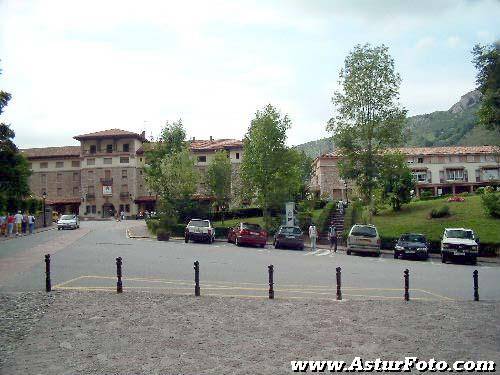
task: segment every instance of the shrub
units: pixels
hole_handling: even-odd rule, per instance
[[[335,201],[331,201],[326,204],[319,216],[317,224],[317,230],[320,232],[327,232],[330,224],[330,218],[333,214],[336,209],[336,203]]]
[[[168,240],[171,234],[170,231],[165,228],[161,228],[161,227],[157,229],[156,234],[158,240]]]
[[[154,235],[156,235],[158,230],[160,226],[160,221],[157,219],[147,219],[146,222],[147,227],[150,233]]]
[[[428,200],[432,198],[433,196],[433,192],[430,190],[425,190],[421,192],[420,197],[421,200]]]
[[[486,213],[491,216],[496,218],[500,218],[500,194],[496,193],[491,189],[485,189],[483,194],[481,195],[481,199],[483,207]]]
[[[439,208],[435,209],[437,208],[432,209],[430,213],[430,218],[441,218],[446,217],[450,215],[450,211],[449,206],[445,205],[444,205]]]
[[[484,187],[480,187],[476,189],[475,192],[476,194],[481,195],[485,192],[485,188]]]

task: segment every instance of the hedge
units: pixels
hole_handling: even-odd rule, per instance
[[[210,219],[213,221],[221,221],[223,215],[225,220],[233,219],[237,218],[258,217],[263,216],[263,212],[261,208],[254,207],[252,208],[243,208],[225,211],[223,212],[215,212],[210,214]]]
[[[185,232],[186,224],[176,224],[170,228],[170,233],[172,237],[184,237]],[[158,219],[150,219],[146,220],[148,230],[151,234],[156,235],[158,230],[160,227],[160,223]],[[226,227],[218,226],[220,227],[215,227],[215,233],[216,237],[221,238],[227,238],[228,233],[230,228]]]

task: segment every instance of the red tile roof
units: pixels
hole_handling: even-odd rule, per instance
[[[90,139],[101,138],[107,138],[128,137],[134,138],[145,141],[144,135],[133,132],[123,130],[119,129],[110,129],[86,134],[78,135],[72,138],[79,140]]]
[[[21,153],[29,159],[46,158],[51,158],[74,157],[79,157],[81,149],[80,146],[64,146],[60,147],[50,147],[40,148],[20,149]]]

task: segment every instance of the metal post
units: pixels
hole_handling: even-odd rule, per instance
[[[194,262],[195,278],[195,296],[199,297],[200,296],[200,292],[199,275],[199,262],[197,261]]]
[[[45,256],[45,260],[46,270],[45,269],[46,277],[46,292],[50,292],[51,290],[51,286],[50,267],[50,254],[46,254]]]
[[[116,257],[117,275],[117,293],[122,293],[123,289],[122,288],[122,259],[123,258],[119,257],[117,259]]]
[[[342,300],[341,285],[341,267],[337,267],[336,270],[336,274],[337,292],[336,299],[338,300]]]
[[[404,299],[405,301],[409,301],[409,270],[407,269],[405,269],[404,274]]]
[[[476,269],[474,272],[473,270],[473,274],[474,290],[474,301],[479,301],[478,284],[478,272]]]
[[[47,226],[46,221],[46,199],[44,196],[43,201],[43,227],[46,227]]]
[[[273,275],[274,269],[273,265],[269,265],[268,267],[269,279],[269,299],[274,299],[274,293],[273,284],[274,286]]]

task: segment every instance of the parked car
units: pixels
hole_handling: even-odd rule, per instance
[[[360,253],[368,253],[372,254],[376,256],[380,256],[380,251],[381,241],[377,230],[375,226],[371,225],[355,224],[351,229],[348,236],[347,241],[347,255],[351,255],[353,252]]]
[[[469,261],[473,264],[477,264],[477,260],[479,245],[479,237],[476,237],[472,229],[460,228],[446,228],[443,234],[441,245],[441,257],[442,263],[459,259]]]
[[[401,235],[396,244],[394,250],[394,258],[397,259],[401,256],[402,257],[414,258],[423,259],[428,259],[429,255],[429,243],[424,235],[420,234],[410,233],[406,233]]]
[[[57,226],[58,230],[67,229],[75,229],[79,228],[79,224],[80,222],[78,216],[73,214],[69,214],[71,215],[62,215],[60,219],[57,222]]]
[[[273,246],[274,244],[275,249],[285,248],[296,248],[302,250],[304,249],[304,236],[302,230],[297,226],[280,226],[274,237]]]
[[[267,240],[267,232],[262,229],[260,225],[256,224],[248,223],[239,223],[236,227],[229,229],[228,236],[228,242],[234,243],[238,246],[245,245],[253,245],[263,247],[265,247]]]
[[[185,241],[187,244],[190,240],[195,241],[205,241],[209,243],[213,243],[215,239],[215,230],[211,224],[210,220],[198,219],[191,219],[185,229]]]

